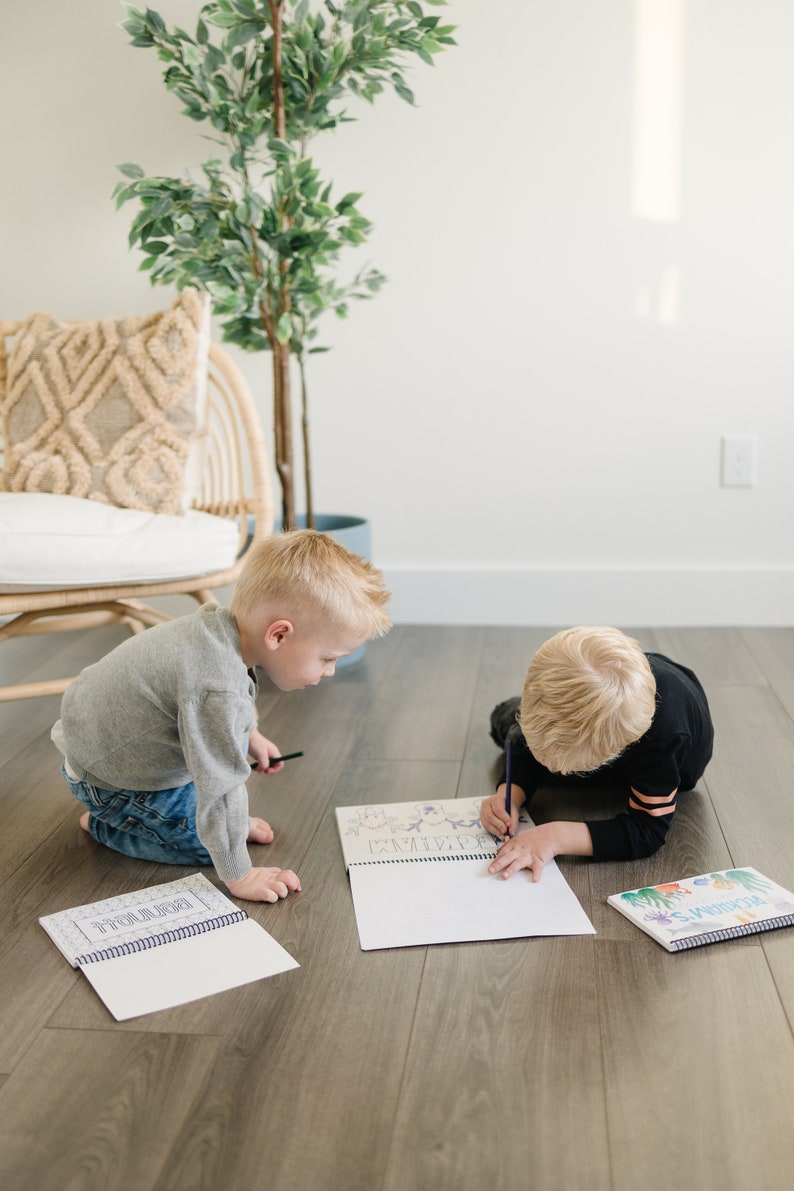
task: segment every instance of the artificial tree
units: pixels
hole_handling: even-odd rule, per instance
[[[141,266],[154,284],[195,285],[210,292],[224,339],[252,351],[267,349],[272,353],[274,454],[282,495],[282,526],[295,525],[295,475],[292,424],[291,359],[297,359],[301,381],[307,524],[314,524],[305,375],[306,354],[325,349],[315,344],[318,318],[327,310],[345,318],[351,300],[373,296],[384,281],[382,273],[368,266],[343,283],[336,272],[344,248],[365,243],[371,224],[358,210],[359,193],[347,193],[336,202],[306,150],[313,137],[352,119],[343,105],[353,97],[371,101],[389,87],[410,104],[414,100],[403,73],[405,61],[415,56],[432,65],[434,55],[452,42],[452,29],[414,0],[288,0],[212,0],[201,8],[194,37],[179,27],[169,30],[159,13],[127,6],[126,30],[133,46],[156,49],[165,67],[164,84],[185,104],[184,113],[196,122],[208,122],[223,154],[202,164],[200,177],[151,177],[135,162],[118,167],[125,176],[114,191],[118,206],[133,199],[139,204],[130,232],[130,244],[146,253]],[[426,5],[443,6],[447,0],[425,0]]]

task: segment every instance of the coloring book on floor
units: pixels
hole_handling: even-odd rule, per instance
[[[117,1021],[181,1004],[298,967],[298,963],[257,923],[198,872],[182,879],[44,916],[38,920],[72,966],[82,971]]]
[[[609,896],[607,902],[669,951],[679,951],[794,924],[794,894],[778,885],[750,866],[706,874],[652,887],[640,888]]]
[[[479,809],[482,799],[455,799],[423,803],[416,802],[336,808],[337,826],[350,883],[361,946],[364,950],[455,942],[501,939],[546,935],[568,935],[596,933],[584,910],[553,860],[545,866],[540,882],[533,882],[525,871],[506,879],[487,870],[501,843],[480,826]],[[523,813],[518,830],[525,830],[533,824]]]

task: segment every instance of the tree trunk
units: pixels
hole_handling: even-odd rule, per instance
[[[282,490],[282,530],[295,529],[295,507],[290,378],[290,346],[279,342],[277,338],[272,343],[274,406],[274,449],[276,469]]]
[[[313,502],[312,477],[309,430],[308,397],[304,359],[302,354],[298,358],[300,372],[302,413],[302,433],[304,464],[306,510],[306,522],[307,528],[315,529],[315,523]]]
[[[273,66],[274,129],[276,137],[282,140],[286,139],[285,131],[286,127],[282,69],[283,47],[283,0],[270,0],[271,17],[273,32],[272,56]]]
[[[282,530],[295,529],[295,508],[290,375],[290,345],[282,343],[278,340],[278,317],[290,309],[290,298],[286,274],[286,262],[280,261],[279,272],[282,286],[272,324],[266,327],[271,344],[273,364],[275,461],[282,492]],[[286,140],[286,127],[282,68],[283,46],[283,0],[270,0],[272,28],[273,98],[274,107],[273,120],[275,137]]]

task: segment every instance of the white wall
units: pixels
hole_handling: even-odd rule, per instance
[[[452,0],[447,10],[460,45],[413,73],[417,110],[388,96],[314,149],[339,191],[364,190],[362,208],[376,224],[370,247],[349,257],[351,271],[369,259],[391,278],[381,295],[326,328],[333,351],[315,360],[311,375],[317,503],[323,511],[365,513],[373,522],[374,554],[393,587],[395,619],[405,621],[552,624],[580,621],[632,624],[794,623],[794,402],[791,397],[794,320],[793,4],[785,0]],[[6,7],[0,51],[0,101],[5,119],[0,234],[0,317],[16,317],[38,307],[69,317],[159,309],[173,295],[151,288],[125,244],[132,208],[116,213],[109,199],[119,161],[138,160],[148,171],[176,173],[212,151],[164,88],[154,54],[129,47],[115,0],[32,0]],[[758,435],[758,483],[752,489],[719,486],[720,437],[728,432]],[[239,357],[269,423],[269,357]],[[166,18],[191,28],[199,0],[164,0],[154,5]]]

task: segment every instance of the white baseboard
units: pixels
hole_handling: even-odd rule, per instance
[[[473,624],[547,626],[582,624],[613,624],[623,626],[794,626],[794,567],[723,569],[668,569],[616,568],[612,569],[432,570],[382,566],[392,596],[392,617],[396,624]]]

